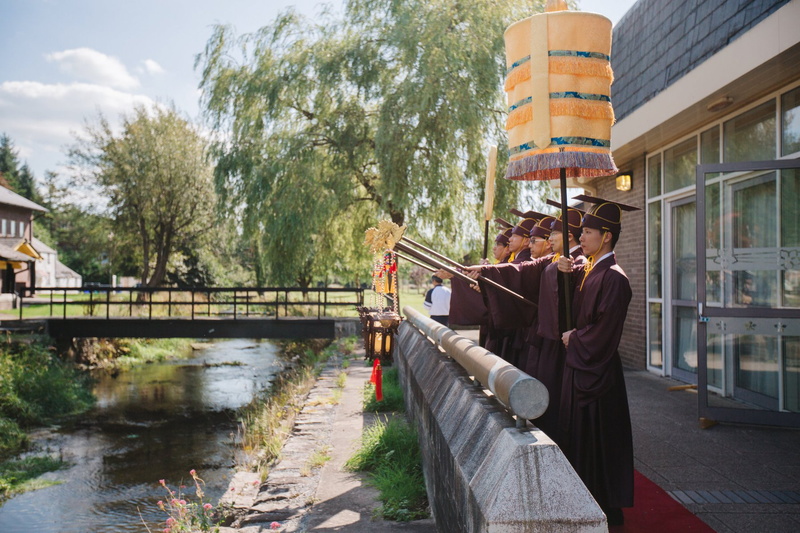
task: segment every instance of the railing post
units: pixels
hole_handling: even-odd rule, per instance
[[[132,319],[133,314],[132,316],[133,299],[132,298],[133,290],[130,290],[129,293],[129,315]]]
[[[153,291],[151,288],[148,292],[149,296],[149,300],[148,302],[149,306],[148,315],[148,319],[152,320],[152,313],[153,295]]]
[[[19,307],[19,319],[22,320],[23,318],[24,296],[22,292],[21,291],[18,295]]]
[[[106,319],[108,320],[110,317],[110,298],[111,288],[110,288],[105,292],[107,293],[106,304],[107,308]]]
[[[67,296],[66,289],[63,294],[64,294],[63,301],[63,318],[66,319]]]
[[[171,299],[172,294],[172,290],[170,287],[168,290],[168,317],[172,317],[172,297]]]
[[[54,315],[53,314],[53,292],[51,289],[50,294],[49,315],[50,316]]]
[[[195,294],[194,287],[191,292],[191,319],[194,320],[195,318]]]

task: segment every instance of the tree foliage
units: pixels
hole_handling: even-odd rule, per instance
[[[82,171],[82,179],[99,189],[108,202],[104,214],[110,218],[113,233],[108,238],[118,246],[140,259],[139,274],[145,286],[159,286],[166,277],[172,256],[176,249],[191,249],[196,241],[215,225],[214,208],[216,200],[213,187],[212,170],[206,158],[206,143],[197,129],[172,109],[137,107],[131,115],[122,117],[121,133],[115,133],[107,120],[101,115],[96,125],[87,124],[85,134],[70,150],[71,161]]]
[[[240,215],[245,237],[256,252],[259,280],[310,282],[311,278],[329,273],[350,275],[364,268],[363,231],[383,217],[410,224],[414,233],[436,238],[439,249],[457,249],[466,235],[477,241],[488,146],[497,143],[505,154],[503,78],[505,69],[502,35],[509,22],[541,9],[542,0],[516,4],[489,0],[349,0],[342,21],[326,19],[316,24],[287,11],[259,32],[236,39],[229,27],[218,26],[196,63],[202,68],[203,105],[206,117],[221,136],[215,144],[217,190],[225,205]],[[520,185],[499,179],[496,204],[499,213],[514,205]],[[505,160],[498,161],[499,174],[505,167]]]

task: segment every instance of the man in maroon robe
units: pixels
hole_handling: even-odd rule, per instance
[[[546,266],[541,276],[537,318],[534,322],[535,334],[529,335],[529,347],[525,370],[530,375],[536,378],[546,386],[549,394],[549,406],[543,415],[534,421],[535,425],[560,445],[562,440],[558,429],[565,351],[560,335],[566,330],[566,309],[564,303],[564,287],[555,262]],[[570,256],[577,260],[582,259],[578,238],[580,233],[580,223],[583,212],[569,207],[567,229],[570,248]],[[555,257],[563,255],[563,224],[561,215],[551,223],[549,238]]]
[[[587,196],[578,196],[580,200],[595,204],[582,220],[581,246],[587,259],[585,265],[576,267],[566,257],[559,260],[559,271],[574,272],[575,288],[572,311],[574,328],[561,335],[566,351],[559,426],[562,436],[562,450],[607,516],[609,525],[624,523],[622,508],[633,506],[633,451],[630,417],[622,366],[618,348],[632,292],[627,276],[616,263],[613,250],[621,229],[621,212],[638,208]]]

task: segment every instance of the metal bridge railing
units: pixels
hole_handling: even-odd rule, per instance
[[[91,287],[75,288],[45,287],[36,289],[35,295],[18,294],[19,320],[23,320],[23,311],[26,305],[41,305],[41,312],[35,318],[95,317],[100,318],[184,318],[192,320],[203,318],[218,318],[235,319],[248,318],[315,317],[319,319],[326,317],[357,316],[356,307],[364,305],[364,289],[331,287],[305,289],[293,287],[228,288],[220,287],[163,288],[137,287],[133,288],[111,287]]]

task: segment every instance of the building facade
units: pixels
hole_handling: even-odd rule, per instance
[[[630,278],[634,294],[620,349],[625,364],[691,383],[704,382],[714,394],[768,411],[800,413],[800,322],[792,317],[800,308],[800,169],[739,170],[704,174],[701,194],[697,194],[697,165],[722,164],[753,166],[753,162],[798,159],[800,150],[800,0],[782,1],[731,0],[725,1],[639,0],[614,28],[612,58],[615,78],[611,93],[617,120],[612,131],[612,150],[621,175],[582,183],[594,195],[642,207],[642,211],[625,214],[617,250],[618,260]],[[707,308],[729,310],[732,318],[705,322],[698,305],[703,300]],[[699,373],[698,350],[702,350],[703,370]],[[706,261],[697,261],[699,248]]]

